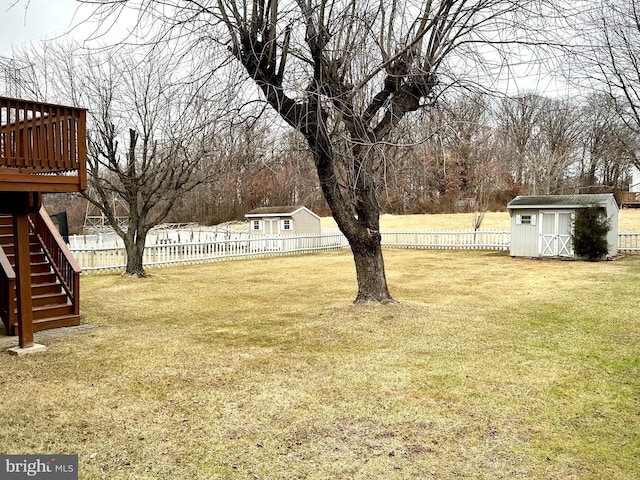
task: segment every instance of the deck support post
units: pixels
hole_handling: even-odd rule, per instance
[[[37,212],[42,203],[42,195],[38,193],[26,192],[17,192],[12,194],[10,203],[13,216],[15,259],[18,328],[19,348],[28,348],[34,346],[33,312],[31,278],[31,267],[29,237],[29,213]]]
[[[33,330],[33,311],[31,293],[31,276],[29,234],[28,213],[19,213],[14,215],[14,242],[16,254],[15,258],[17,282],[16,282],[19,347],[24,348],[33,346],[34,339]]]

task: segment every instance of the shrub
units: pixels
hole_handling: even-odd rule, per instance
[[[573,244],[575,255],[594,261],[601,259],[607,255],[608,251],[608,244],[606,236],[610,229],[609,221],[603,216],[601,208],[594,206],[585,209],[577,210],[575,221],[573,237]]]

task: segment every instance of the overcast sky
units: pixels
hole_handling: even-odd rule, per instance
[[[13,47],[59,36],[69,32],[74,22],[74,17],[78,4],[75,0],[0,0],[0,25],[0,56],[10,56]]]
[[[12,49],[47,39],[51,39],[65,35],[72,31],[74,38],[81,41],[95,33],[95,24],[91,25],[87,23],[78,28],[78,23],[87,18],[92,10],[88,5],[81,6],[76,0],[0,0],[0,57],[12,57]],[[547,77],[536,75],[535,70],[527,68],[525,73],[526,79],[514,83],[512,79],[507,89],[516,91],[522,88],[526,90],[535,90],[549,94],[558,94],[562,95],[567,93],[566,86],[559,84]],[[119,17],[120,33],[128,30]],[[123,36],[111,30],[109,36],[113,39]]]

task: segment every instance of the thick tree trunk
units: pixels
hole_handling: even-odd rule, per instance
[[[126,267],[124,276],[129,276],[146,277],[147,275],[143,265],[143,261],[144,245],[145,239],[142,239],[142,243],[140,237],[126,241],[125,240],[125,245],[127,257]]]
[[[348,225],[344,225],[344,217],[335,214],[337,209],[346,208],[345,204],[333,205],[335,199],[330,196],[325,196],[334,215],[336,222],[348,241],[352,252],[356,269],[358,293],[354,303],[358,304],[371,303],[389,303],[394,302],[388,290],[379,229],[379,212],[370,210],[365,217],[361,211],[361,217],[357,219],[351,217]]]
[[[356,269],[358,288],[358,293],[354,303],[359,304],[369,303],[373,302],[378,303],[389,303],[394,301],[388,290],[379,232],[376,232],[367,238],[350,240],[350,245],[353,255]]]
[[[358,293],[354,303],[358,304],[369,303],[389,303],[394,301],[388,290],[379,228],[379,210],[375,201],[374,176],[365,174],[361,177],[358,186],[347,193],[342,189],[336,172],[332,146],[323,129],[312,129],[312,135],[306,136],[314,156],[318,175],[323,193],[338,227],[348,240],[353,254],[357,277]]]

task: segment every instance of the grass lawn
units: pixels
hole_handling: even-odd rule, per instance
[[[0,353],[0,395],[5,406],[0,412],[0,450],[4,453],[78,453],[81,479],[516,479],[640,479],[640,318],[638,314],[640,255],[599,263],[514,259],[502,252],[386,250],[387,277],[397,304],[361,307],[350,304],[356,293],[355,274],[349,250],[337,252],[152,270],[149,279],[127,279],[112,275],[82,277],[84,321],[100,327],[84,334],[49,339],[47,352],[20,358]]]
[[[473,230],[474,213],[459,213],[457,214],[397,215],[382,215],[380,221],[382,231],[418,231],[441,230]],[[640,232],[640,209],[622,209],[619,213],[619,232]],[[481,225],[480,229],[491,229],[510,230],[510,221],[509,212],[486,212],[485,216]],[[332,217],[323,217],[322,222],[322,227],[333,228],[337,227]]]

